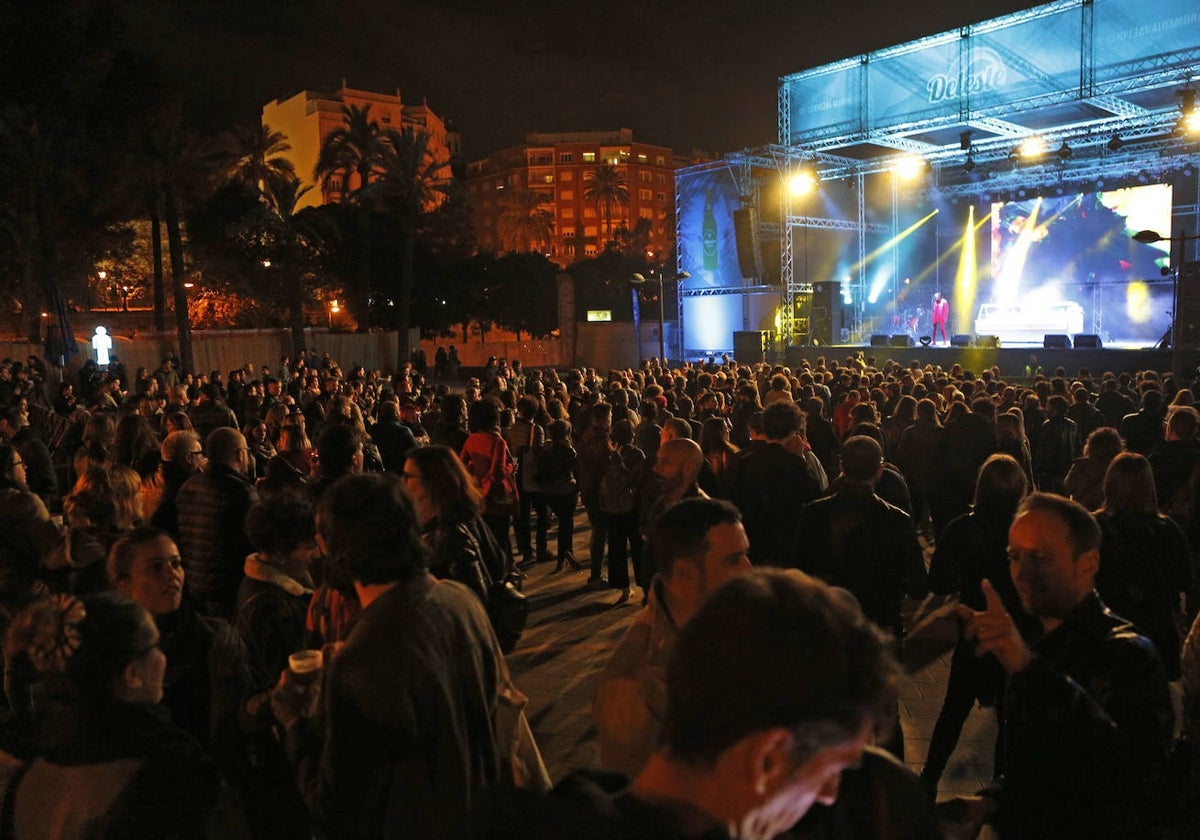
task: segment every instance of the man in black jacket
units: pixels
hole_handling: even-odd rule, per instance
[[[785,448],[783,443],[799,429],[801,417],[794,403],[777,403],[764,410],[762,420],[766,443],[735,460],[729,480],[730,498],[741,512],[751,547],[750,555],[755,565],[790,566],[796,549],[795,540],[800,510],[821,494],[820,484],[811,471],[804,457]]]
[[[1079,504],[1055,495],[1035,493],[1022,503],[1009,533],[1010,573],[1024,608],[1040,621],[1043,635],[1031,648],[1023,639],[989,581],[982,584],[988,607],[981,611],[957,607],[968,637],[975,639],[977,653],[994,655],[1010,677],[1007,693],[1007,772],[1000,785],[968,803],[975,824],[995,816],[1002,838],[1160,837],[1162,819],[1160,800],[1167,750],[1174,721],[1166,677],[1153,645],[1127,621],[1108,610],[1092,588],[1099,565],[1100,530],[1094,518]]]
[[[213,431],[206,440],[209,462],[202,472],[189,478],[180,489],[176,499],[180,551],[187,574],[189,591],[198,605],[209,615],[232,619],[235,611],[236,595],[242,579],[245,558],[255,550],[244,532],[244,518],[257,499],[254,486],[246,476],[253,461],[244,437],[235,429],[223,427]]]

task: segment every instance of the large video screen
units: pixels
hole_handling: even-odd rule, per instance
[[[1170,185],[1146,185],[1115,190],[1037,198],[992,204],[990,222],[991,283],[981,284],[975,327],[977,333],[996,334],[1011,341],[1039,341],[1044,333],[1097,333],[1110,345],[1148,346],[1154,344],[1169,326],[1173,285],[1159,270],[1169,262],[1168,243],[1143,244],[1132,239],[1133,233],[1149,229],[1168,235],[1171,229],[1172,190]]]

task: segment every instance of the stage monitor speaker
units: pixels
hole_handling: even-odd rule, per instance
[[[975,339],[975,346],[983,348],[999,348],[1001,344],[999,336],[993,335],[978,335]]]
[[[841,326],[837,317],[841,311],[841,295],[840,282],[824,280],[813,284],[812,304],[811,335],[813,343],[821,345],[833,344],[835,339],[835,329]]]
[[[763,272],[758,233],[758,215],[755,207],[744,207],[733,212],[733,219],[739,269],[743,278],[761,279]]]
[[[1043,342],[1044,349],[1070,349],[1072,346],[1069,336],[1064,334],[1045,334]]]
[[[1095,334],[1076,334],[1072,337],[1074,349],[1102,349],[1102,342],[1100,336]]]
[[[889,346],[889,336],[885,334],[872,334],[869,339],[869,343],[871,347],[885,347]]]
[[[740,362],[753,363],[767,362],[772,349],[772,332],[768,330],[760,330],[756,331],[734,331],[733,337],[734,358]]]
[[[905,348],[913,346],[911,337],[907,334],[902,334],[898,335],[892,335],[890,338],[889,346]]]
[[[972,337],[967,334],[956,334],[951,336],[950,342],[951,346],[960,348],[972,346],[973,342]]]

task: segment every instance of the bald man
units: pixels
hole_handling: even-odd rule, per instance
[[[710,498],[699,486],[698,479],[705,460],[700,446],[693,439],[675,438],[661,444],[652,470],[660,482],[661,492],[652,507],[646,521],[647,532],[668,508],[686,498]]]

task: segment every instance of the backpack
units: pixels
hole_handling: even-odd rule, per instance
[[[633,473],[626,463],[624,454],[619,452],[611,452],[600,482],[599,495],[601,508],[604,513],[620,515],[632,512],[636,505],[636,492]]]

